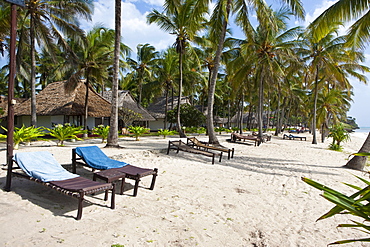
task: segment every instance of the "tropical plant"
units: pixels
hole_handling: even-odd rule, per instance
[[[24,8],[21,8],[20,23],[22,23],[19,37],[20,37],[21,44],[18,48],[18,57],[22,57],[23,46],[30,45],[30,68],[29,79],[31,87],[31,125],[36,125],[36,41],[40,47],[45,46],[50,54],[53,54],[52,44],[57,43],[64,48],[65,52],[69,50],[67,44],[64,40],[64,37],[73,37],[81,39],[83,32],[78,26],[79,20],[84,19],[89,20],[92,14],[93,4],[91,1],[82,1],[78,0],[64,1],[42,0],[27,0]]]
[[[163,139],[166,139],[166,136],[170,135],[174,135],[175,133],[175,131],[171,131],[167,129],[159,129],[158,133],[159,135],[163,135]]]
[[[13,141],[14,145],[14,149],[18,149],[21,142],[29,142],[32,140],[45,135],[45,132],[43,132],[43,127],[39,127],[37,128],[33,126],[27,127],[26,128],[23,124],[21,128],[15,127],[14,126]],[[6,132],[7,130],[7,129],[3,127],[2,127]]]
[[[180,115],[181,113],[181,124],[187,127],[196,126],[200,126],[205,123],[206,117],[200,111],[193,106],[188,104],[182,104],[180,108],[181,108]],[[175,107],[175,109],[168,111],[167,116],[167,121],[171,123],[175,123],[176,121],[177,111],[177,107]]]
[[[85,78],[84,82],[86,86],[84,113],[84,128],[87,128],[88,107],[89,93],[89,87],[95,83],[98,83],[104,80],[108,80],[109,73],[108,72],[108,68],[113,65],[114,30],[109,29],[99,26],[95,26],[87,35],[86,42],[82,44],[75,40],[71,40],[69,41],[72,48],[77,56],[77,60],[71,60],[66,66],[69,71],[70,75],[65,86],[66,91],[69,92],[73,91],[81,82],[81,78]]]
[[[335,125],[334,125],[329,129],[329,133],[328,137],[332,137],[333,138],[332,143],[331,143],[329,148],[332,150],[340,151],[342,148],[340,144],[344,141],[348,141],[350,138],[350,136],[348,132],[345,128],[345,126],[343,123],[339,123]]]
[[[128,65],[134,71],[125,76],[137,87],[133,90],[130,90],[130,92],[137,92],[138,103],[142,105],[142,95],[143,87],[152,77],[152,70],[157,61],[158,52],[155,51],[155,47],[148,44],[139,44],[137,47],[137,61],[128,57],[127,61]]]
[[[81,127],[74,127],[67,123],[63,125],[61,124],[57,124],[53,129],[49,128],[44,128],[50,132],[49,135],[54,137],[58,139],[58,144],[56,145],[64,146],[64,141],[68,139],[71,139],[82,140],[77,136],[80,135],[88,132]]]
[[[213,112],[214,96],[222,52],[223,52],[226,34],[231,14],[236,13],[236,21],[239,26],[241,26],[247,36],[251,34],[250,30],[252,26],[248,16],[248,9],[254,9],[258,13],[265,13],[264,19],[267,23],[269,20],[269,11],[266,11],[266,5],[264,1],[253,1],[247,2],[243,0],[218,0],[215,7],[211,18],[210,25],[214,35],[211,37],[218,46],[215,54],[213,70],[209,85],[208,96],[208,105],[207,126],[209,137],[209,143],[214,144],[219,144],[214,131],[213,120]],[[300,0],[283,0],[280,2],[284,2],[288,4],[295,15],[304,18],[304,11]],[[276,24],[271,22],[270,25],[274,25]]]
[[[141,137],[144,133],[148,133],[150,130],[150,129],[142,127],[143,126],[130,126],[129,129],[130,132],[133,133],[136,139],[136,141],[139,141],[139,137]]]
[[[366,0],[358,0],[354,1],[346,0],[340,0],[336,2],[326,10],[309,25],[315,30],[315,36],[319,39],[327,34],[328,31],[334,26],[341,25],[342,22],[348,22],[354,19],[354,22],[348,30],[348,42],[350,46],[364,48],[366,44],[370,39],[370,31],[368,28],[368,20],[370,16],[369,7],[369,2]]]
[[[121,34],[121,0],[115,0],[115,27],[114,50],[113,62],[112,95],[112,100],[111,105],[112,103],[110,122],[110,127],[111,125],[110,131],[108,135],[106,147],[119,147],[118,140],[118,124],[119,120],[118,111],[119,104],[118,97],[119,76],[120,58]]]
[[[355,176],[367,185],[363,188],[349,184],[345,184],[352,188],[358,190],[353,195],[347,196],[337,191],[319,183],[307,178],[302,178],[303,181],[317,189],[325,192],[321,195],[329,201],[337,205],[318,219],[319,220],[328,218],[338,214],[346,214],[362,218],[361,222],[356,221],[351,219],[352,223],[346,224],[339,224],[338,227],[341,227],[358,229],[370,236],[370,214],[368,209],[370,200],[369,201],[370,189],[370,181],[361,178],[357,176]],[[370,242],[370,237],[366,238],[358,239],[343,240],[337,241],[329,244],[329,245],[338,244],[343,244],[355,242]]]
[[[101,137],[102,139],[102,143],[106,142],[105,141],[108,137],[110,129],[110,126],[108,125],[106,126],[102,125],[98,125],[98,126],[93,128],[92,131],[92,133],[97,135]]]
[[[155,10],[148,14],[147,19],[149,23],[157,23],[161,29],[176,36],[176,41],[174,45],[179,56],[179,74],[178,99],[182,99],[183,75],[183,57],[189,44],[189,40],[192,40],[197,32],[201,30],[205,21],[204,16],[208,9],[205,1],[191,0],[181,0],[177,1],[169,0],[165,0],[164,7],[164,13],[161,13]],[[180,108],[181,100],[178,100],[177,115],[177,127],[180,137],[186,137],[182,130],[181,125]]]

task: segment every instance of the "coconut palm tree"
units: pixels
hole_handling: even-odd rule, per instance
[[[156,52],[154,47],[147,43],[148,44],[139,44],[137,47],[137,61],[128,57],[127,61],[128,65],[134,71],[127,75],[128,79],[133,82],[136,86],[137,95],[138,103],[142,105],[142,91],[145,80],[147,82],[151,80],[152,74],[152,70],[157,61],[158,52]]]
[[[112,103],[111,101],[112,106],[110,122],[110,130],[108,135],[106,147],[119,147],[118,140],[118,107],[119,109],[118,102],[118,91],[119,81],[118,77],[119,73],[120,53],[121,41],[121,0],[115,0],[115,28],[114,45],[113,68],[113,72],[112,95]]]
[[[333,29],[325,36],[318,40],[316,38],[314,31],[309,29],[307,33],[303,36],[302,43],[302,47],[299,51],[307,65],[308,63],[307,74],[308,83],[311,82],[313,95],[312,129],[313,133],[313,139],[312,144],[317,144],[316,136],[317,118],[317,100],[320,91],[327,82],[330,82],[331,87],[336,85],[341,86],[342,89],[347,89],[349,92],[350,86],[348,80],[349,76],[354,76],[361,81],[366,82],[366,78],[361,73],[357,73],[356,71],[365,72],[369,69],[367,67],[359,64],[363,59],[360,52],[351,50],[346,45],[346,37],[344,36],[336,37],[337,29],[339,27],[333,27]]]
[[[179,78],[177,116],[177,129],[181,137],[186,137],[181,127],[180,116],[180,107],[182,95],[183,77],[183,59],[186,49],[189,45],[189,41],[193,39],[197,32],[202,29],[204,21],[204,15],[207,11],[207,7],[205,1],[193,0],[180,0],[176,1],[170,0],[165,0],[164,9],[163,14],[156,10],[153,10],[147,17],[148,23],[157,23],[161,29],[170,33],[176,36],[176,42],[173,44],[179,56]]]
[[[31,125],[36,126],[36,41],[39,47],[45,47],[49,52],[53,52],[51,46],[54,42],[61,46],[65,51],[69,51],[67,44],[64,40],[64,36],[73,37],[77,38],[83,36],[83,31],[78,27],[80,18],[89,20],[92,14],[93,4],[91,1],[84,1],[76,0],[66,1],[44,0],[30,0],[25,2],[26,6],[21,9],[23,13],[20,15],[22,19],[20,22],[21,25],[19,38],[26,38],[20,43],[29,41],[31,62],[30,63],[30,70],[31,98]],[[22,49],[18,49],[18,52],[22,52]]]
[[[367,44],[370,39],[370,31],[368,27],[368,21],[370,17],[370,6],[368,0],[358,0],[354,1],[348,0],[339,0],[331,6],[312,22],[310,26],[315,31],[315,37],[319,39],[325,36],[332,28],[337,26],[344,22],[355,21],[350,27],[348,31],[348,37],[347,41],[350,46],[364,48]]]
[[[84,116],[84,126],[87,130],[88,104],[89,88],[92,83],[96,83],[103,80],[108,80],[108,67],[113,66],[114,38],[114,31],[100,26],[96,26],[86,35],[86,43],[82,45],[79,44],[73,40],[70,41],[70,45],[79,59],[68,64],[68,67],[72,69],[73,73],[68,79],[65,87],[67,91],[73,91],[80,82],[81,79],[84,78],[86,87],[85,105]]]

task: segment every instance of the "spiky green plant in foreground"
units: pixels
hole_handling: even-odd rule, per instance
[[[354,228],[359,230],[370,236],[370,181],[364,179],[357,176],[356,177],[366,184],[365,188],[361,188],[355,185],[347,184],[346,185],[352,188],[357,190],[357,192],[349,196],[347,196],[337,191],[319,183],[307,178],[302,178],[303,181],[312,186],[324,192],[322,196],[329,201],[337,205],[331,209],[331,210],[322,216],[317,220],[319,220],[328,218],[337,214],[349,214],[358,217],[362,218],[360,222],[351,219],[352,223],[344,224],[339,224],[338,227]],[[354,242],[370,242],[370,237],[367,238],[357,239],[342,240],[331,243],[328,245],[340,244],[344,244]]]

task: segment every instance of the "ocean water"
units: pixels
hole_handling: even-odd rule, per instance
[[[360,127],[360,129],[356,129],[355,132],[370,132],[370,127]]]

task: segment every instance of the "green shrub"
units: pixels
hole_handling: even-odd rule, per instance
[[[43,131],[43,127],[39,127],[37,128],[33,126],[27,127],[26,128],[23,124],[21,128],[16,127],[14,128],[13,137],[14,149],[18,149],[21,142],[29,142],[32,140],[45,135],[45,134]],[[2,128],[7,131],[7,129],[3,127]]]
[[[164,129],[160,129],[158,132],[159,135],[163,135],[163,139],[166,139],[166,136],[170,135],[174,135],[175,134],[174,131],[171,131],[167,129],[163,130]]]
[[[339,151],[343,150],[340,144],[344,141],[348,141],[350,139],[350,135],[345,128],[345,126],[341,123],[334,125],[329,129],[329,133],[328,137],[332,137],[333,140],[329,147],[329,149]]]
[[[77,135],[87,133],[87,131],[82,129],[82,127],[73,127],[69,124],[67,123],[63,125],[61,124],[56,125],[53,129],[48,128],[44,128],[50,132],[49,134],[54,137],[59,141],[57,145],[64,146],[64,141],[68,139],[72,139],[81,140],[81,139],[77,137]]]
[[[139,141],[139,137],[143,135],[145,133],[149,132],[150,130],[150,129],[139,126],[130,126],[129,129],[130,132],[133,133],[136,139],[136,141]]]
[[[102,139],[102,143],[104,143],[106,139],[107,139],[109,134],[110,126],[98,125],[98,126],[93,128],[92,133],[97,135],[101,137]]]

